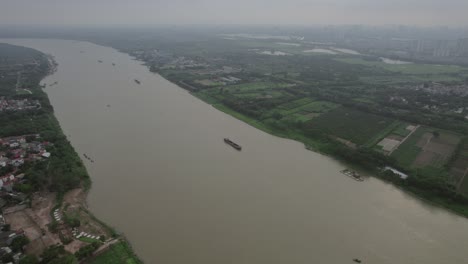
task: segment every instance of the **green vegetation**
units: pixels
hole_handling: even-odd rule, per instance
[[[89,264],[138,264],[142,263],[134,254],[131,249],[128,243],[122,241],[115,244],[111,245],[109,250],[102,254],[94,258]]]
[[[398,149],[392,153],[392,157],[394,157],[401,166],[409,168],[418,155],[421,151],[421,148],[416,145],[423,134],[429,132],[429,129],[425,127],[421,127],[411,135],[404,143],[400,145]]]
[[[90,257],[93,253],[96,250],[100,247],[101,243],[97,241],[96,241],[82,247],[76,252],[75,253],[76,258],[79,260],[81,260]]]
[[[28,255],[24,256],[24,257],[20,259],[19,264],[38,264],[39,262],[38,258],[36,256],[32,255]]]
[[[47,248],[41,255],[41,264],[73,264],[78,263],[78,262],[74,256],[66,251],[63,246],[59,245],[55,245]]]
[[[348,140],[360,145],[364,145],[370,139],[375,135],[390,125],[394,121],[386,117],[369,114],[353,109],[342,107],[322,115],[311,122],[309,126],[310,130],[316,130]]]
[[[15,252],[22,251],[24,246],[28,244],[29,243],[29,239],[27,237],[23,236],[19,236],[14,239],[13,240],[11,244],[11,249]]]

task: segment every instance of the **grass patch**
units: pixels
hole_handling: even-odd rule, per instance
[[[143,264],[133,253],[128,243],[124,241],[111,245],[107,251],[93,259],[89,264]]]
[[[389,125],[379,133],[377,134],[366,143],[365,146],[370,147],[371,147],[377,144],[388,135],[397,128],[401,125],[401,122],[397,120],[394,121],[394,122]]]
[[[405,123],[400,123],[400,124],[396,129],[392,131],[392,135],[393,134],[403,137],[406,137],[411,131],[407,129],[406,128],[411,124]]]

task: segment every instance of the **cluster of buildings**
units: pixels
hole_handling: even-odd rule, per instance
[[[22,174],[14,175],[18,168],[26,162],[43,160],[50,157],[51,153],[46,150],[46,147],[51,144],[48,142],[39,141],[41,135],[35,134],[29,135],[1,138],[0,139],[0,169],[10,168],[8,173],[4,175],[0,175],[0,188],[10,190],[14,183],[23,179],[24,175]]]
[[[40,109],[41,105],[39,101],[37,100],[22,99],[18,100],[14,99],[7,99],[4,97],[0,97],[0,112],[3,111],[12,111],[31,110]]]
[[[186,58],[182,56],[183,57],[177,57],[171,61],[165,64],[164,66],[160,67],[160,69],[181,69],[200,68],[204,68],[209,66],[208,64],[204,63],[198,62],[192,59]]]
[[[139,50],[130,52],[131,55],[136,57],[136,58],[146,62],[152,65],[157,65],[158,68],[163,69],[181,69],[196,68],[200,68],[207,67],[208,64],[196,61],[196,60],[184,57],[185,56],[176,56],[170,53],[163,51],[155,49],[156,50],[145,50],[147,51]]]
[[[9,225],[6,224],[4,217],[0,213],[0,259],[4,260],[7,255],[10,256],[10,262],[1,262],[4,263],[19,263],[19,261],[24,255],[20,252],[14,252],[12,246],[14,240],[19,237],[24,236],[24,231],[22,230],[13,231],[9,230]]]
[[[418,91],[423,91],[431,94],[452,95],[460,96],[461,97],[468,96],[468,84],[450,85],[443,84],[435,82],[431,82],[433,83],[426,84],[422,84],[414,86],[413,89],[417,90]]]

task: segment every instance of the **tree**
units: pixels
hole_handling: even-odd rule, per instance
[[[51,231],[52,233],[56,233],[58,230],[58,223],[57,221],[53,221],[48,225],[49,231]]]
[[[11,244],[11,247],[14,252],[22,251],[23,247],[29,243],[29,239],[27,237],[23,236],[19,236],[15,238],[14,238]]]
[[[63,246],[54,245],[49,247],[45,250],[44,251],[41,256],[42,260],[41,263],[48,263],[55,259],[59,258],[62,255],[66,254],[66,252]]]
[[[92,243],[80,248],[76,253],[75,251],[75,256],[80,260],[88,257],[92,255],[95,250],[102,244],[96,241]]]
[[[272,115],[273,118],[277,120],[281,119],[283,116],[282,114],[278,112],[274,112]]]
[[[437,131],[433,131],[432,133],[435,138],[438,138],[440,135],[441,134]]]
[[[19,264],[38,264],[39,262],[38,258],[36,256],[32,255],[28,255],[24,256],[24,257],[20,259]]]
[[[72,255],[68,253],[64,256],[53,260],[48,263],[49,264],[77,264],[78,262],[76,258]]]
[[[7,263],[14,262],[13,255],[12,253],[8,253],[10,254],[6,254],[1,257],[2,264],[3,263]]]

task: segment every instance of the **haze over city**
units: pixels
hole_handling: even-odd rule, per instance
[[[1,2],[0,17],[0,24],[52,24],[56,25],[109,24],[233,24],[368,24],[373,25],[398,24],[426,26],[438,25],[461,26],[468,26],[468,17],[465,12],[468,8],[468,1],[462,0],[395,0],[391,1],[369,0],[241,0],[234,1],[222,0],[139,0],[135,1],[113,0],[84,0],[80,1],[70,0],[59,1],[55,0],[36,1],[32,0],[5,0]]]

